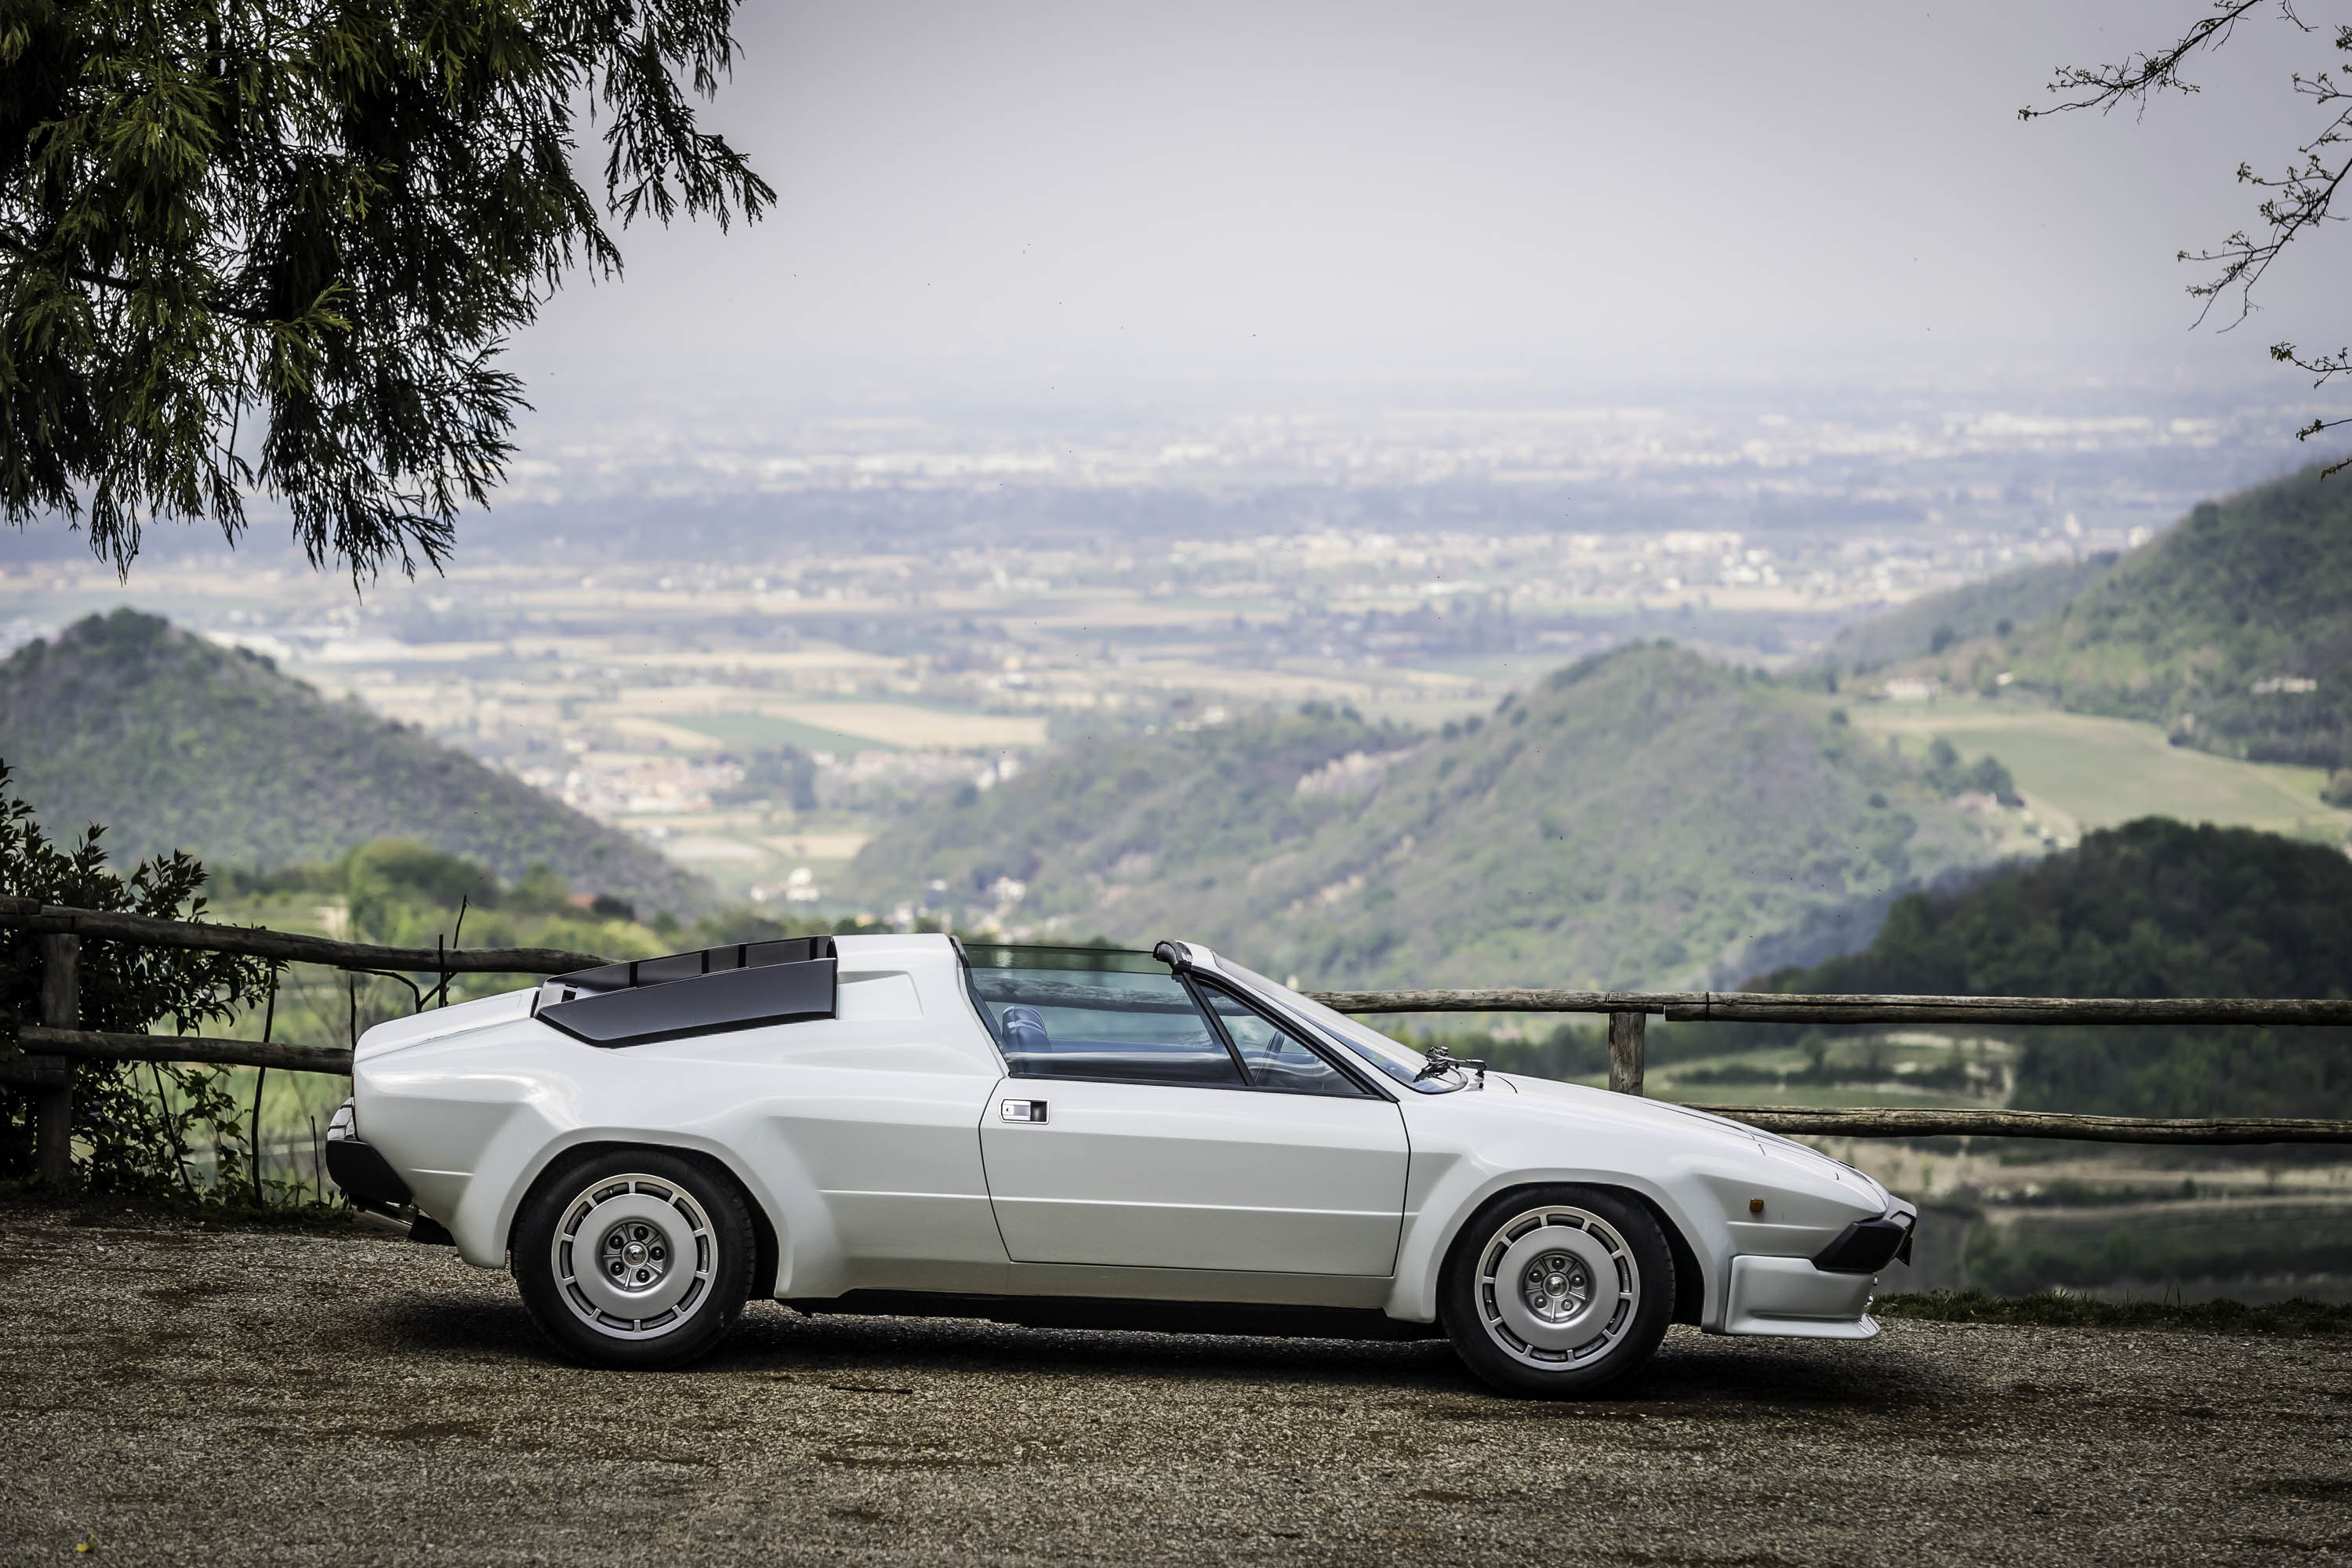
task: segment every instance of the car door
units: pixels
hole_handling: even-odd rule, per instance
[[[1007,1252],[1015,1261],[1380,1277],[1393,1270],[1409,1153],[1399,1108],[1333,1068],[1279,1025],[1230,995],[1192,988],[1171,973],[1060,974],[1042,989],[996,983],[997,999],[982,1003],[1012,1068],[983,1117],[980,1136],[990,1194]]]

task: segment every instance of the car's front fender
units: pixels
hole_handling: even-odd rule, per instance
[[[1810,1256],[1853,1220],[1882,1213],[1885,1196],[1862,1180],[1841,1181],[1833,1163],[1777,1157],[1748,1129],[1652,1101],[1538,1080],[1513,1079],[1485,1089],[1408,1099],[1404,1105],[1413,1155],[1397,1272],[1387,1310],[1393,1318],[1433,1321],[1445,1259],[1470,1217],[1496,1195],[1524,1187],[1580,1184],[1624,1191],[1647,1203],[1686,1243],[1702,1276],[1700,1326],[1716,1331],[1724,1327],[1732,1258],[1741,1254]]]

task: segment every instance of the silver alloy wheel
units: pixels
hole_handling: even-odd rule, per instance
[[[561,1296],[576,1317],[601,1334],[625,1340],[655,1338],[676,1331],[709,1301],[719,1264],[718,1237],[710,1220],[693,1196],[675,1183],[647,1174],[629,1173],[598,1180],[567,1203],[551,1244],[551,1262]]]
[[[1546,1206],[1523,1212],[1496,1226],[1480,1253],[1475,1287],[1481,1324],[1491,1341],[1507,1353],[1530,1366],[1549,1371],[1591,1363],[1608,1354],[1629,1332],[1640,1304],[1641,1270],[1625,1238],[1607,1221],[1587,1210],[1568,1206]]]

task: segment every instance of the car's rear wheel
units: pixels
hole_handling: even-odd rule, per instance
[[[1534,1397],[1577,1397],[1595,1393],[1637,1372],[1652,1359],[1670,1321],[1676,1293],[1673,1258],[1656,1219],[1643,1204],[1604,1189],[1563,1184],[1507,1193],[1482,1206],[1456,1238],[1440,1284],[1440,1316],[1457,1353],[1480,1378],[1502,1392]]]
[[[735,1184],[698,1162],[664,1150],[609,1151],[553,1169],[536,1184],[517,1219],[511,1258],[522,1296],[536,1322],[563,1351],[578,1359],[611,1366],[651,1369],[678,1364],[708,1351],[730,1328],[747,1299],[755,1247],[749,1209]]]

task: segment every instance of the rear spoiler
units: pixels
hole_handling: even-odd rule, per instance
[[[616,1047],[835,1016],[837,956],[830,935],[716,947],[644,960],[621,962],[551,977],[541,984],[533,1005],[533,1016],[580,1042],[602,1047]]]

